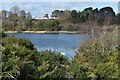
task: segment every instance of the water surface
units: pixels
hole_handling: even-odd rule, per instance
[[[67,57],[70,58],[73,56],[74,56],[75,53],[82,43],[90,38],[88,34],[46,34],[30,33],[11,33],[7,35],[14,35],[19,38],[25,38],[30,40],[34,45],[37,49],[37,50],[41,51],[39,50],[44,50],[49,49],[54,50],[59,52],[60,51],[64,51]]]

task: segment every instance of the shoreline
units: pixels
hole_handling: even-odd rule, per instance
[[[57,34],[61,33],[66,34],[83,34],[88,32],[73,31],[20,31],[22,32],[16,31],[3,31],[6,33],[33,33],[46,34]],[[89,35],[89,32],[88,33]]]

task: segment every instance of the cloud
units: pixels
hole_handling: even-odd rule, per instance
[[[28,5],[23,7],[25,8],[23,9],[26,9],[28,11],[34,11],[38,9],[34,6]]]
[[[34,7],[30,2],[12,2],[14,3],[10,3],[11,7],[15,6],[19,6],[21,10],[31,11],[35,11],[36,9],[35,5]]]

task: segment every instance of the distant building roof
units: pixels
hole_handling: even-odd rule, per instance
[[[42,20],[45,19],[57,19],[59,18],[51,17],[48,18],[44,17],[37,17],[33,19],[41,20],[42,18]]]

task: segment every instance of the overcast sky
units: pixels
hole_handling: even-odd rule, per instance
[[[94,9],[97,8],[99,9],[103,7],[110,6],[113,8],[116,13],[118,13],[118,2],[5,2],[0,6],[0,10],[4,9],[7,10],[11,10],[9,9],[13,6],[17,6],[16,5],[20,7],[22,11],[23,10],[24,10],[31,13],[33,17],[41,17],[45,14],[47,13],[47,14],[51,15],[52,11],[57,9],[58,10],[64,10],[66,9],[71,10],[73,9],[82,11],[84,9],[88,7],[93,7]]]

